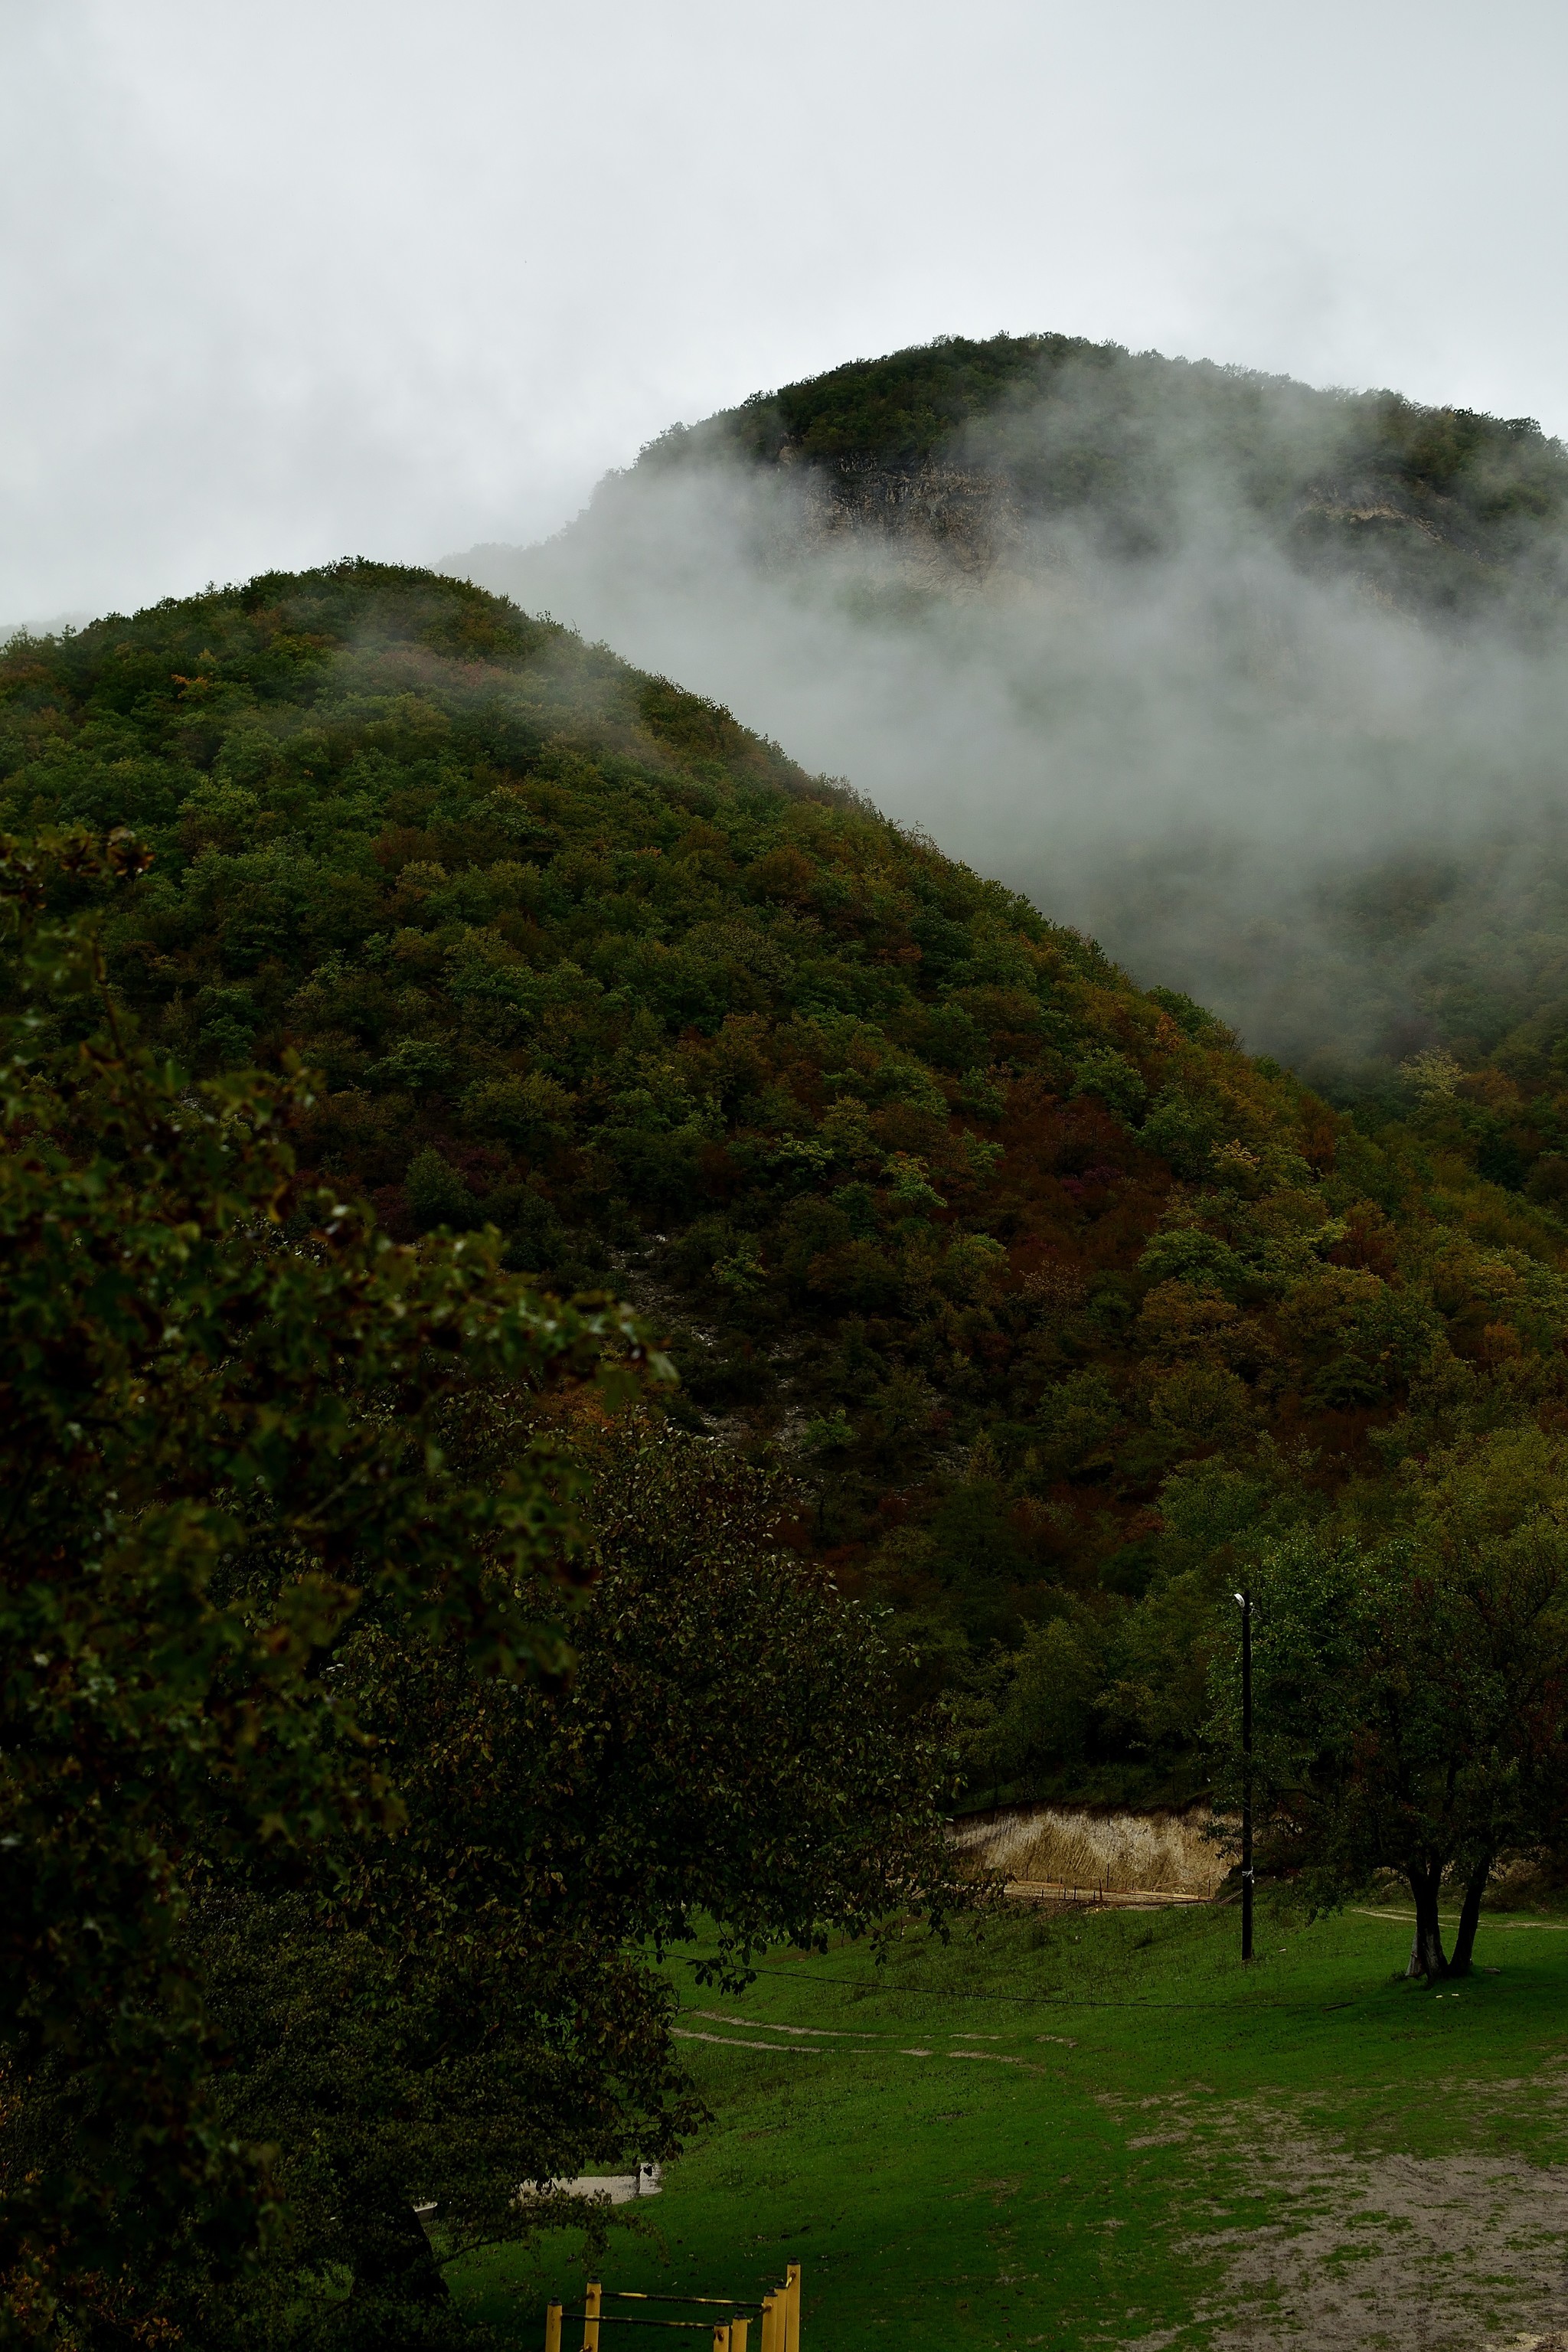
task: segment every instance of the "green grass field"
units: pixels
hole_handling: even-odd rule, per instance
[[[756,2297],[795,2260],[805,2267],[805,2346],[846,2352],[874,2347],[1345,2345],[1482,2347],[1567,2321],[1568,2158],[1568,1929],[1543,1915],[1489,1915],[1477,1953],[1488,1973],[1439,1996],[1401,1979],[1409,1928],[1354,1911],[1313,1924],[1264,1906],[1255,1967],[1242,1970],[1235,1909],[1033,1915],[965,1925],[947,1946],[910,1935],[879,1970],[861,1948],[773,1958],[743,1997],[698,1989],[689,1961],[672,1960],[683,2004],[683,2050],[716,2117],[614,2242],[602,2273],[616,2287]],[[582,2243],[563,2234],[530,2249],[470,2257],[452,2283],[510,2346],[539,2346],[549,2294],[581,2307]],[[605,2329],[605,2352],[651,2339],[631,2327]]]

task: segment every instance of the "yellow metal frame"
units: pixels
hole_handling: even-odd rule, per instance
[[[784,2284],[763,2296],[757,2352],[801,2352],[801,2265],[790,2264]],[[600,2352],[601,2321],[607,2316],[604,2312],[604,2288],[598,2280],[588,2280],[584,2286],[583,2352]],[[711,2352],[749,2352],[750,2317],[737,2315],[727,2323],[714,2322]],[[562,2352],[563,2304],[553,2301],[547,2305],[543,2352]],[[693,2300],[721,2301],[712,2297]],[[646,2300],[639,2293],[634,2300]]]

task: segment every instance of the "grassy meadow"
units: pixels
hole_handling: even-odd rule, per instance
[[[756,2298],[795,2260],[805,2267],[804,2336],[830,2352],[874,2347],[1360,2345],[1473,2347],[1528,2340],[1568,2317],[1562,2280],[1568,2189],[1568,1922],[1541,1912],[1488,1915],[1475,1979],[1437,1994],[1401,1979],[1409,1935],[1394,1900],[1381,1916],[1357,1909],[1315,1923],[1265,1903],[1254,1969],[1241,1969],[1236,1909],[1061,1912],[965,1924],[946,1945],[911,1934],[879,1969],[861,1948],[773,1958],[744,1995],[729,1998],[696,1985],[689,1956],[673,1957],[685,2054],[714,2112],[655,2199],[635,2208],[601,2269],[610,2286]],[[452,2283],[509,2347],[540,2345],[547,2297],[581,2308],[582,2242],[563,2233],[533,2248],[471,2256]],[[605,2330],[605,2352],[649,2339],[643,2328]]]

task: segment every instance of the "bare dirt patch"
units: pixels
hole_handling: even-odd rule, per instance
[[[1209,1833],[1214,1818],[1206,1806],[1182,1812],[1100,1811],[1045,1806],[1018,1806],[959,1822],[954,1830],[955,1843],[981,1869],[1005,1871],[1010,1879],[1066,1884],[1114,1895],[1145,1891],[1193,1896],[1211,1896],[1225,1880],[1236,1855]]]
[[[1268,2199],[1270,2219],[1200,2232],[1191,2242],[1193,2252],[1221,2254],[1227,2265],[1225,2284],[1195,2315],[1215,2352],[1277,2347],[1307,2352],[1551,2352],[1568,2326],[1568,2168],[1536,2168],[1517,2160],[1470,2155],[1426,2159],[1399,2155],[1356,2156],[1294,2129],[1245,2147],[1244,2192]]]

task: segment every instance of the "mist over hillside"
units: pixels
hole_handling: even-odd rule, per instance
[[[474,549],[456,567],[724,700],[815,766],[846,776],[891,814],[1097,937],[1141,978],[1188,988],[1266,1048],[1342,1093],[1377,1090],[1412,1053],[1441,1046],[1463,1063],[1547,1051],[1568,1021],[1568,836],[1563,815],[1568,688],[1568,454],[1533,425],[1047,337],[939,344],[839,370],[653,443],[632,470],[608,477],[578,522],[542,547]]]
[[[1206,1717],[1212,1603],[1227,1609],[1238,1530],[1284,1527],[1350,1481],[1373,1486],[1409,1454],[1518,1415],[1568,1427],[1568,1087],[1517,1112],[1436,1080],[1411,1118],[1370,1137],[1174,990],[1139,990],[1093,946],[796,764],[719,709],[467,583],[359,560],[165,603],[56,638],[16,640],[0,657],[0,824],[26,889],[69,911],[95,840],[132,829],[136,878],[102,906],[101,950],[123,1029],[195,1083],[298,1058],[314,1076],[288,1130],[298,1162],[368,1203],[390,1242],[490,1229],[506,1267],[561,1293],[614,1291],[645,1313],[682,1378],[665,1416],[789,1466],[792,1538],[902,1616],[910,1690],[963,1689],[973,1771],[993,1785],[1073,1756],[1113,1793],[1182,1787]],[[26,1051],[74,1067],[89,1011],[51,980],[39,1003],[14,943],[0,959],[0,1013],[27,1013]],[[996,1660],[1040,1635],[1016,1710]]]

